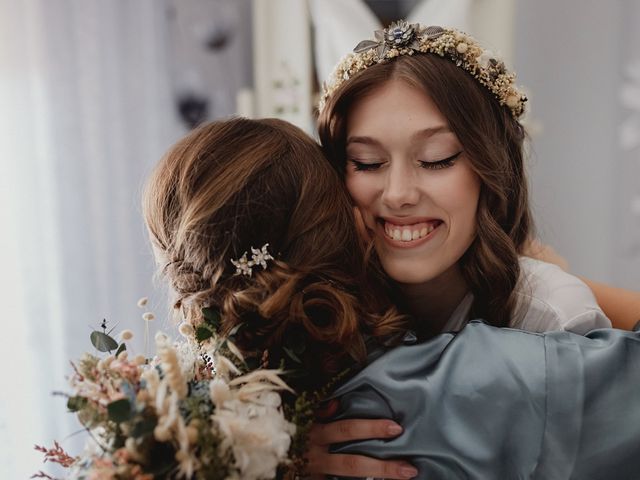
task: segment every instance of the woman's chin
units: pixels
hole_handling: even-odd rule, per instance
[[[426,268],[413,260],[414,261],[407,259],[399,261],[382,261],[383,268],[389,277],[394,281],[400,284],[422,284],[427,282],[434,278],[434,275]]]

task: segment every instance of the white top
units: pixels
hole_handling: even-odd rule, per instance
[[[587,285],[578,278],[567,273],[558,266],[527,257],[520,257],[521,277],[516,290],[517,300],[514,317],[510,323],[509,327],[534,332],[541,332],[555,330],[564,330],[579,334],[584,334],[594,329],[611,327],[611,323],[599,306],[592,292]],[[462,300],[445,325],[443,331],[460,331],[469,320],[469,312],[473,302],[473,295],[469,292]]]

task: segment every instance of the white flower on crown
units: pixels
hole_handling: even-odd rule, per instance
[[[488,68],[490,60],[495,57],[491,50],[484,50],[481,55],[480,54],[477,58],[478,64],[484,69]]]

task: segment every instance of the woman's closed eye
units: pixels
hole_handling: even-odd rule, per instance
[[[431,170],[435,170],[447,168],[453,166],[456,160],[463,152],[462,150],[457,153],[449,157],[445,158],[441,160],[427,161],[419,161],[421,167],[427,169]]]
[[[353,165],[355,171],[373,171],[378,169],[382,166],[384,162],[369,160],[366,161],[349,158],[347,162]]]
[[[455,154],[440,160],[419,160],[418,163],[421,168],[432,170],[437,170],[447,168],[453,166],[455,162],[463,152],[462,150]],[[358,159],[354,158],[348,158],[347,162],[352,165],[354,171],[375,171],[381,168],[386,163],[383,161]]]

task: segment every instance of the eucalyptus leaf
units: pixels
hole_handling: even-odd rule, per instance
[[[195,337],[198,342],[202,342],[212,337],[213,337],[213,331],[207,326],[205,326],[201,325],[196,328]]]
[[[206,307],[202,309],[202,313],[205,319],[206,324],[212,327],[215,331],[220,327],[221,321],[221,317],[220,313],[218,309],[213,307]]]
[[[294,330],[289,332],[285,339],[285,342],[284,342],[286,349],[290,350],[298,356],[304,353],[306,349],[306,337],[304,333],[299,330]]]
[[[67,408],[72,412],[76,412],[84,408],[88,402],[87,398],[80,396],[74,396],[67,399]]]
[[[290,345],[290,348],[298,355],[300,355],[304,353],[306,349],[306,343],[304,339],[300,339],[299,341]]]
[[[286,353],[289,358],[290,358],[295,362],[300,364],[301,363],[302,363],[301,359],[299,358],[291,348],[283,347],[283,349]]]
[[[356,53],[360,53],[369,50],[373,48],[378,47],[379,43],[379,42],[374,41],[370,40],[364,40],[357,44],[356,47],[352,50]]]
[[[98,351],[105,352],[109,352],[118,348],[118,342],[110,336],[102,332],[97,331],[93,331],[90,336],[91,341],[93,345]]]
[[[169,478],[165,476],[174,468],[175,449],[170,442],[154,442],[151,446],[149,453],[149,473],[154,475],[154,478]]]
[[[146,418],[135,423],[131,432],[131,436],[135,438],[142,437],[149,434],[153,432],[157,424],[157,419],[153,418]]]
[[[121,352],[126,350],[126,346],[125,343],[121,343],[118,348],[115,355],[117,357]]]
[[[131,402],[126,398],[124,399],[120,399],[110,403],[107,406],[107,410],[109,419],[117,423],[123,422],[129,420],[131,417]]]
[[[261,364],[262,363],[260,358],[253,356],[251,357],[245,358],[245,363],[248,369],[251,370],[255,370],[259,368]]]
[[[115,432],[115,437],[113,440],[113,445],[112,445],[114,449],[118,449],[124,447],[125,445],[126,439],[127,437],[123,434],[122,430],[118,427]]]

